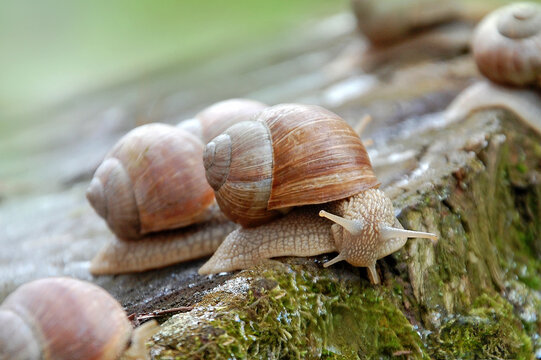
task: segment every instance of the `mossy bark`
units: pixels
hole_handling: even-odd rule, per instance
[[[501,358],[528,359],[541,352],[541,260],[541,141],[518,120],[503,112],[477,114],[457,126],[469,126],[491,118],[485,138],[460,149],[468,154],[461,166],[439,178],[436,186],[422,194],[411,192],[396,196],[395,204],[401,211],[399,218],[406,228],[437,230],[442,237],[436,247],[424,240],[410,241],[403,250],[377,263],[384,281],[380,287],[369,284],[365,272],[343,264],[324,270],[319,259],[285,259],[268,261],[256,268],[241,272],[207,294],[191,312],[174,316],[165,323],[150,345],[152,357],[161,359],[194,358],[316,358],[342,359],[399,358],[472,359]]]

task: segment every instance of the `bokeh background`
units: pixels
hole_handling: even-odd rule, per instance
[[[348,9],[349,3],[345,0],[254,1],[250,0],[162,0],[158,2],[141,0],[108,1],[104,0],[82,1],[56,0],[31,1],[1,0],[0,5],[0,118],[5,132],[8,118],[26,118],[65,101],[110,86],[180,67],[190,67],[200,61],[245,47],[256,46],[273,37],[285,36],[294,26],[334,13]]]

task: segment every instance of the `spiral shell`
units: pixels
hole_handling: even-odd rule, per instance
[[[367,189],[377,187],[378,183],[373,171],[365,148],[354,130],[336,114],[317,106],[294,104],[281,104],[263,110],[250,122],[243,122],[233,126],[207,144],[204,155],[204,162],[208,181],[215,191],[216,199],[222,210],[231,219],[246,227],[260,225],[290,207],[302,205],[323,203],[348,197]]]
[[[132,331],[132,327],[121,305],[103,289],[88,282],[67,278],[48,278],[31,282],[21,286],[14,292],[8,296],[0,307],[0,359],[53,359],[57,360],[82,359],[112,360],[118,359],[122,352],[127,348]]]
[[[541,85],[541,5],[534,3],[523,2],[525,3],[514,3],[496,10],[483,19],[474,32],[472,43],[472,48],[475,60],[481,73],[493,81],[504,84],[520,86],[531,84]]]
[[[200,138],[205,144],[234,124],[243,121],[249,120],[258,112],[267,107],[267,105],[257,101],[248,99],[235,98],[218,102],[206,108],[200,112],[192,119],[183,121],[178,124],[179,127],[189,131]]]
[[[148,233],[181,227],[207,219],[208,214],[207,209],[214,200],[214,193],[205,180],[204,168],[201,160],[203,153],[203,143],[193,135],[181,129],[169,125],[155,123],[141,126],[129,132],[115,145],[98,168],[87,192],[87,198],[98,214],[104,218],[111,229],[118,237],[126,239],[137,239]]]

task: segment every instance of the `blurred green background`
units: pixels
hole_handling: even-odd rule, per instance
[[[243,0],[162,0],[158,1],[130,0],[109,1],[105,0],[77,1],[66,0],[12,1],[0,0],[0,123],[9,117],[27,116],[62,102],[69,98],[148,74],[165,67],[184,66],[244,47],[256,45],[270,37],[283,35],[296,26],[309,20],[349,9],[348,0],[281,0],[265,1]]]

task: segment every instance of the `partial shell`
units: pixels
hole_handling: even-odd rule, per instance
[[[401,39],[409,35],[412,31],[429,26],[447,21],[457,17],[459,13],[459,6],[456,0],[352,0],[352,5],[354,13],[358,21],[358,27],[369,40],[373,43],[379,45],[390,43]]]
[[[479,24],[474,33],[472,41],[472,48],[475,60],[480,71],[488,78],[498,83],[521,86],[531,84],[541,85],[541,5],[533,3],[514,3],[499,9],[490,14]]]
[[[208,182],[213,187],[218,204],[229,219],[246,227],[259,225],[276,216],[279,212],[266,210],[270,195],[272,178],[272,148],[270,135],[264,123],[253,121],[237,123],[207,144],[204,156],[204,163]]]
[[[203,144],[192,134],[173,126],[155,123],[141,126],[129,132],[114,146],[98,169],[87,192],[87,198],[94,208],[107,222],[112,231],[121,238],[139,238],[148,233],[181,227],[205,220],[208,216],[207,209],[214,199],[213,191],[207,183],[201,159],[203,154]]]
[[[213,104],[197,114],[193,119],[185,120],[177,125],[191,132],[202,139],[205,144],[234,124],[240,122],[249,120],[257,113],[268,106],[265,104],[254,100],[238,98],[226,100]]]
[[[355,131],[339,116],[319,106],[294,104],[283,104],[269,108],[256,118],[266,123],[271,135],[274,157],[272,190],[268,205],[269,210],[300,205],[324,203],[348,197],[370,188],[378,187],[378,182],[364,146]]]
[[[378,185],[366,151],[358,136],[350,126],[336,114],[317,106],[294,104],[283,104],[267,108],[259,113],[253,122],[240,123],[231,128],[208,144],[205,153],[205,164],[209,181],[216,191],[216,198],[222,210],[235,221],[247,227],[259,224],[279,213],[266,211],[288,208],[294,206],[329,202],[347,197]]]
[[[90,283],[69,278],[48,278],[27,283],[8,296],[0,308],[0,317],[3,328],[11,331],[0,331],[0,358],[5,359],[20,358],[21,352],[9,353],[8,351],[17,351],[15,344],[22,343],[34,344],[33,352],[28,356],[35,356],[36,352],[42,355],[34,358],[62,360],[86,358],[87,359],[110,360],[117,359],[127,347],[132,331],[132,327],[121,305],[103,289]],[[10,323],[17,323],[17,327],[9,327]],[[18,338],[21,334],[25,339]],[[39,345],[37,350],[35,340]]]

